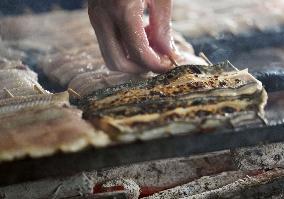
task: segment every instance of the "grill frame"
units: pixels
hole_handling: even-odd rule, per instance
[[[224,131],[220,131],[209,133],[195,133],[161,138],[144,142],[137,142],[128,144],[124,144],[98,149],[90,148],[80,152],[67,154],[57,154],[53,156],[35,159],[28,158],[23,160],[18,160],[11,162],[3,162],[0,166],[0,185],[4,186],[29,181],[34,181],[44,178],[69,176],[81,172],[85,172],[119,166],[148,161],[155,160],[178,157],[183,157],[205,153],[219,151],[227,149],[235,149],[243,147],[247,147],[280,142],[284,142],[284,122],[280,122],[275,125],[262,125],[252,128],[243,128],[238,130]]]

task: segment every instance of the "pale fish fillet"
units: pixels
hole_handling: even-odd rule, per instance
[[[78,109],[65,108],[61,108],[54,106],[50,106],[46,107],[22,110],[15,113],[6,114],[0,118],[0,161],[8,161],[21,158],[28,156],[36,158],[39,157],[48,156],[60,151],[67,153],[72,152],[76,152],[81,150],[88,146],[102,147],[108,144],[109,140],[108,136],[101,131],[96,130],[85,121],[81,119],[81,113]]]

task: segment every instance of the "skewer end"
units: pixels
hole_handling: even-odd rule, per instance
[[[4,88],[3,87],[4,92],[11,98],[14,98],[14,96],[8,89]]]
[[[33,87],[35,91],[36,91],[40,94],[45,94],[45,93],[39,86],[35,84]]]
[[[76,97],[81,99],[82,97],[82,96],[72,89],[70,88],[68,88],[67,92],[71,95],[76,96]]]
[[[203,52],[200,52],[199,54],[199,58],[200,57],[205,60],[206,63],[210,66],[214,65],[213,64]]]
[[[239,69],[234,66],[229,60],[226,60],[227,64],[231,67],[235,69],[237,71],[239,71]]]

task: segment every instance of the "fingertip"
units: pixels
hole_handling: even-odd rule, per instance
[[[164,56],[162,58],[161,56],[160,63],[153,65],[149,65],[148,68],[150,70],[153,72],[158,73],[163,73],[168,71],[172,69],[174,66],[169,59]]]

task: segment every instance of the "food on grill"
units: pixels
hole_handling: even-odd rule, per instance
[[[132,141],[138,139],[151,139],[158,136],[181,133],[201,131],[209,131],[221,128],[230,128],[244,125],[249,121],[254,121],[258,116],[262,115],[267,96],[260,82],[254,78],[245,70],[242,71],[232,70],[230,63],[222,63],[222,64],[211,66],[192,66],[190,65],[178,67],[166,73],[147,80],[134,83],[128,83],[105,89],[98,90],[81,102],[84,112],[86,118],[92,121],[94,125],[108,133],[114,140],[127,141]]]
[[[17,60],[18,61],[14,60],[8,60],[7,58],[1,57],[0,58],[0,70],[7,69],[28,69],[26,65],[25,67],[24,63],[23,65],[21,61]]]
[[[105,66],[103,61],[102,58],[100,58],[89,60],[85,59],[79,60],[75,60],[69,63],[66,63],[57,68],[54,68],[48,75],[52,81],[59,83],[62,87],[66,87],[71,80],[78,75],[82,74],[82,73],[94,71],[98,72],[98,73],[102,71],[108,71],[108,70]]]
[[[105,66],[93,31],[89,23],[86,10],[72,13],[61,11],[37,16],[30,15],[18,17],[11,17],[1,20],[1,27],[7,27],[0,30],[1,38],[7,41],[0,43],[0,67],[0,117],[7,117],[7,115],[14,115],[18,117],[18,113],[30,113],[52,106],[55,113],[63,110],[71,113],[71,109],[63,109],[64,105],[68,105],[66,93],[54,94],[49,94],[38,84],[36,75],[20,62],[14,60],[25,58],[25,63],[30,60],[37,61],[36,67],[46,75],[50,81],[62,87],[72,89],[77,97],[84,98],[79,100],[85,114],[85,118],[90,120],[96,127],[106,132],[114,140],[128,141],[139,139],[151,139],[155,137],[172,134],[201,131],[212,131],[218,128],[232,128],[247,124],[254,121],[263,114],[263,109],[266,99],[266,94],[261,84],[245,71],[233,70],[225,64],[210,66],[185,66],[179,67],[165,74],[154,77],[152,73],[141,75],[128,74],[111,71]],[[203,60],[195,56],[192,48],[179,34],[173,34],[178,49],[184,56],[185,60],[176,60],[178,65],[187,63],[189,59],[196,64],[204,64]],[[42,54],[41,56],[27,57],[25,52]],[[71,121],[59,119],[72,126]],[[200,26],[195,26],[200,32]],[[184,31],[188,36],[190,31]],[[181,24],[188,23],[187,19]],[[180,22],[174,22],[177,26]],[[188,24],[185,28],[191,28]],[[191,29],[191,33],[196,31]]]
[[[38,78],[36,73],[32,71],[29,67],[23,64],[19,61],[12,61],[3,59],[3,60],[0,61],[0,68],[1,76],[3,79],[6,78],[11,77],[13,78],[22,75],[35,81],[37,81]],[[2,61],[4,62],[1,62]],[[5,75],[6,74],[8,75]]]
[[[39,64],[44,73],[48,78],[54,82],[59,84],[63,87],[66,87],[71,80],[76,76],[85,72],[92,71],[108,71],[104,65],[104,62],[100,54],[99,48],[92,45],[88,46],[80,47],[49,55],[42,60]]]
[[[0,100],[0,114],[15,112],[19,110],[34,107],[41,107],[49,105],[53,105],[61,107],[64,106],[69,106],[69,96],[68,92],[62,92],[64,93],[48,94],[33,95],[25,96],[13,97],[5,99]]]
[[[12,42],[2,41],[0,38],[0,53],[1,61],[4,58],[9,61],[16,61],[25,59],[27,56],[27,54],[21,50],[17,49],[14,48]],[[8,28],[0,25],[1,29],[0,32],[3,28],[4,29]],[[0,33],[0,37],[2,38],[2,36]],[[2,65],[1,63],[0,65]]]
[[[81,119],[81,111],[70,108],[60,108],[56,106],[47,106],[40,108],[25,109],[17,112],[14,112],[0,116],[0,161],[12,160],[16,158],[22,158],[26,156],[39,157],[50,155],[58,151],[69,152],[75,152],[80,150],[89,145],[100,146],[106,145],[109,141],[107,136],[103,132],[92,129],[93,127]]]
[[[72,52],[68,51],[64,53],[54,54],[49,57],[45,58],[41,64],[43,71],[48,78],[54,82],[57,83],[63,87],[66,87],[71,80],[78,75],[86,72],[95,71],[99,72],[102,71],[108,71],[104,64],[104,62],[97,48],[97,56],[93,50],[88,48],[89,49],[82,48],[84,49],[76,49]]]
[[[10,98],[12,96],[23,96],[34,95],[38,94],[47,93],[39,84],[37,81],[37,75],[33,72],[26,68],[22,68],[24,69],[8,69],[0,70],[0,99]]]
[[[40,61],[39,67],[43,69],[44,73],[48,76],[54,70],[59,66],[66,64],[72,64],[73,61],[83,60],[87,61],[91,59],[99,58],[102,59],[98,46],[92,44],[85,46],[79,47],[75,47],[68,50],[61,51],[48,55],[41,60]]]
[[[111,71],[107,72],[89,72],[81,74],[77,76],[70,82],[69,87],[70,88],[76,92],[82,97],[84,97],[91,94],[95,91],[100,89],[109,87],[125,83],[130,81],[134,81],[141,80],[152,77],[155,74],[151,73],[147,73],[143,75],[137,75],[131,74],[115,71]]]

